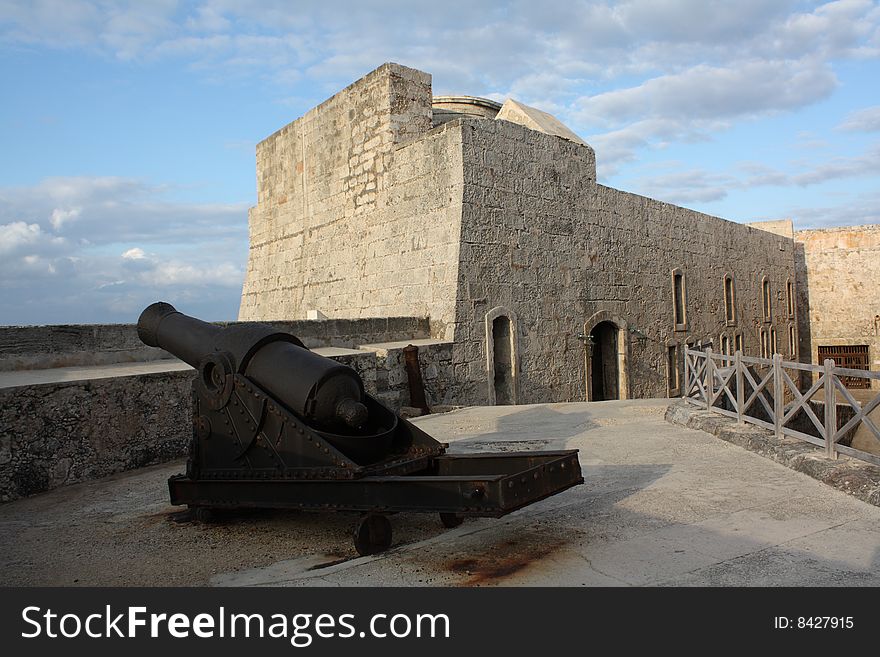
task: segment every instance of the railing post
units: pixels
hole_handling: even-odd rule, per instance
[[[774,353],[772,361],[773,361],[774,409],[774,426],[775,434],[777,438],[781,437],[782,421],[784,413],[784,388],[782,374],[782,358],[780,353]]]
[[[735,358],[734,362],[736,382],[737,418],[739,424],[743,424],[744,406],[744,383],[742,353],[740,349],[735,352]]]
[[[837,430],[836,407],[834,377],[833,370],[835,365],[833,360],[829,359],[825,359],[824,364],[824,374],[825,378],[824,385],[825,409],[825,435],[826,457],[836,459],[837,455],[833,438]]]
[[[684,376],[681,388],[682,397],[685,398],[689,396],[689,392],[691,388],[690,379],[690,372],[688,348],[686,344],[683,351],[684,357]]]
[[[707,410],[711,410],[714,387],[714,364],[712,360],[712,348],[707,348],[705,352],[706,357],[705,374],[706,405]]]

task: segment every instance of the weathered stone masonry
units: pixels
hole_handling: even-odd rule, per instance
[[[791,322],[781,290],[794,276],[794,245],[791,239],[596,184],[594,151],[587,145],[557,136],[559,128],[523,106],[501,116],[528,118],[529,128],[507,121],[466,115],[449,121],[450,105],[442,106],[444,124],[432,129],[430,75],[387,63],[258,145],[258,204],[250,214],[252,242],[240,317],[244,319],[298,318],[315,309],[330,317],[362,317],[395,314],[430,317],[432,334],[453,341],[454,395],[455,403],[518,403],[623,397],[665,396],[676,382],[669,363],[680,363],[680,348],[686,343],[731,349],[739,342],[747,353],[759,354],[762,337],[782,345]],[[673,306],[674,272],[678,272],[684,318],[676,330]],[[724,277],[733,279],[735,312],[728,322],[724,302]],[[769,284],[769,316],[763,310],[762,285]]]
[[[432,121],[430,75],[402,67],[386,64],[267,139],[257,146],[258,204],[249,214],[251,248],[239,319],[303,319],[312,308],[330,317],[375,317],[405,315],[436,318],[431,327],[436,337],[449,337],[439,321],[453,312],[461,201],[461,150],[457,131],[440,129],[426,136]]]
[[[804,251],[803,279],[807,284],[802,286],[809,293],[802,313],[809,322],[810,341],[803,346],[814,362],[821,362],[818,353],[819,346],[861,345],[868,347],[868,366],[873,370],[880,369],[880,225],[861,226],[797,231],[793,236]],[[873,387],[880,390],[880,381],[873,381]]]

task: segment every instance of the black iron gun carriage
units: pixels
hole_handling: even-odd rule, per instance
[[[455,527],[466,516],[499,517],[583,482],[577,450],[510,453],[446,454],[447,444],[441,443],[367,394],[356,370],[309,351],[300,340],[267,324],[243,323],[221,328],[180,313],[170,304],[159,302],[145,309],[138,320],[138,335],[145,344],[162,348],[199,370],[193,384],[193,436],[185,474],[169,478],[171,504],[189,506],[197,517],[204,517],[214,508],[288,508],[319,511],[354,511],[363,513],[355,530],[355,546],[360,555],[383,551],[391,545],[391,527],[386,515],[397,512],[438,512],[445,527]]]

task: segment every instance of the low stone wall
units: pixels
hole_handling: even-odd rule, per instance
[[[61,486],[170,460],[185,455],[191,435],[191,382],[195,374],[193,369],[0,388],[0,501],[8,501]],[[402,352],[408,341],[373,345],[357,350],[347,349],[329,350],[328,356],[355,369],[362,378],[366,390],[395,410],[410,403],[407,378]],[[421,370],[429,405],[453,404],[455,393],[452,372],[452,344],[417,339],[410,341],[419,345]]]
[[[185,370],[151,374],[0,389],[0,501],[7,501],[67,484],[96,478],[177,458],[185,453],[191,433],[190,383],[195,371]]]
[[[167,359],[170,355],[161,349],[146,346],[140,341],[134,324],[108,325],[0,326],[0,371],[6,371],[109,364]],[[266,323],[298,336],[309,348],[331,346],[355,349],[360,344],[424,338],[430,337],[429,320],[425,318],[407,317],[278,321]],[[218,327],[228,326],[239,322],[217,322]]]

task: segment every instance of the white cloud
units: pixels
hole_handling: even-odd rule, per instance
[[[218,32],[230,29],[231,25],[230,21],[223,13],[221,9],[209,5],[199,7],[195,10],[195,14],[186,19],[186,27],[195,31]]]
[[[839,130],[847,131],[864,132],[880,131],[880,106],[873,106],[852,112],[846,116],[844,120],[838,127]]]
[[[711,131],[721,129],[728,124],[718,121],[709,121],[691,122],[666,118],[653,118],[637,121],[625,127],[586,137],[586,141],[596,149],[599,179],[613,175],[621,165],[636,160],[638,151],[651,148],[662,149],[672,142],[680,142],[693,143],[709,141]]]
[[[674,203],[707,202],[723,199],[732,190],[771,186],[778,187],[808,187],[843,178],[854,178],[880,174],[880,141],[870,146],[861,154],[849,157],[831,157],[825,160],[807,161],[792,173],[786,172],[755,162],[741,162],[735,168],[736,173],[719,173],[701,169],[677,170],[683,165],[679,162],[668,162],[663,164],[670,172],[636,178],[634,183],[639,193]]]
[[[58,208],[53,209],[49,220],[53,228],[57,231],[61,229],[64,223],[75,220],[80,216],[82,209],[80,208],[72,208],[68,210]]]
[[[21,221],[17,221],[6,224],[0,225],[0,253],[6,254],[16,250],[23,246],[34,244],[38,242],[43,235],[41,228],[38,224],[28,224]]]
[[[836,88],[837,80],[827,65],[813,61],[794,62],[774,61],[750,61],[727,67],[696,66],[680,73],[656,77],[637,86],[582,98],[578,102],[582,120],[600,124],[647,116],[680,120],[721,119],[795,109],[825,98]]]
[[[789,16],[775,34],[775,39],[771,44],[772,48],[783,55],[801,55],[808,52],[819,53],[825,56],[866,56],[874,54],[865,42],[876,28],[880,14],[875,3],[870,0],[839,0],[821,5],[812,12],[795,14]]]
[[[165,200],[173,187],[151,184],[135,179],[116,177],[82,177],[50,177],[33,186],[0,188],[0,222],[6,217],[13,217],[41,225],[44,230],[57,232],[63,228],[65,236],[73,240],[84,239],[94,245],[129,242],[174,244],[182,241],[204,239],[207,234],[215,238],[228,237],[247,238],[246,204],[191,204]]]
[[[705,203],[724,199],[732,188],[739,186],[738,181],[725,174],[713,173],[698,169],[693,169],[640,178],[638,184],[640,193],[668,202],[685,205],[696,202]],[[680,163],[673,163],[672,166],[679,167]]]
[[[0,40],[14,43],[37,44],[60,48],[82,48],[107,52],[122,59],[131,59],[150,47],[156,40],[174,30],[173,17],[177,3],[173,0],[152,0],[148,2],[119,3],[79,0],[27,0],[0,4]]]
[[[121,4],[81,0],[6,2],[0,9],[0,41],[97,50],[122,59],[177,57],[217,78],[230,71],[321,79],[334,89],[389,59],[431,69],[442,91],[497,93],[528,85],[531,80],[537,87],[522,97],[540,96],[547,74],[560,76],[552,85],[561,89],[584,78],[599,79],[620,74],[680,69],[697,60],[716,67],[741,61],[746,51],[773,60],[796,61],[817,53],[824,59],[834,56],[869,56],[876,47],[880,13],[870,0],[841,0],[798,11],[796,2],[755,0],[632,0],[623,2],[550,0],[539,2],[472,3],[464,0],[428,1],[376,5],[353,0],[329,3],[318,0],[302,0],[294,6],[283,0],[207,0],[179,7],[173,0]]]
[[[791,176],[791,180],[795,185],[804,186],[819,184],[830,180],[870,175],[880,173],[880,147],[875,145],[873,149],[862,155],[851,157],[839,157],[833,158],[811,170]]]
[[[786,211],[786,215],[795,218],[795,224],[797,229],[866,224],[880,224],[880,193],[875,192],[846,199],[837,205],[825,206],[793,206]]]
[[[169,287],[180,286],[185,287],[211,285],[233,288],[240,291],[244,277],[243,268],[227,262],[216,265],[195,265],[178,261],[157,262],[153,269],[142,274],[141,278],[144,282],[157,287]]]
[[[166,200],[169,188],[128,178],[49,178],[32,187],[0,188],[0,307],[0,323],[136,322],[138,310],[159,299],[185,301],[192,312],[210,319],[234,319],[237,315],[247,250],[246,205],[192,204]]]
[[[824,183],[836,179],[862,177],[880,173],[880,141],[870,146],[860,155],[845,157],[832,157],[824,161],[809,161],[806,167],[795,173],[787,173],[758,164],[752,163],[741,168],[750,175],[741,184],[745,187],[775,185],[773,186],[799,186],[804,187]]]

